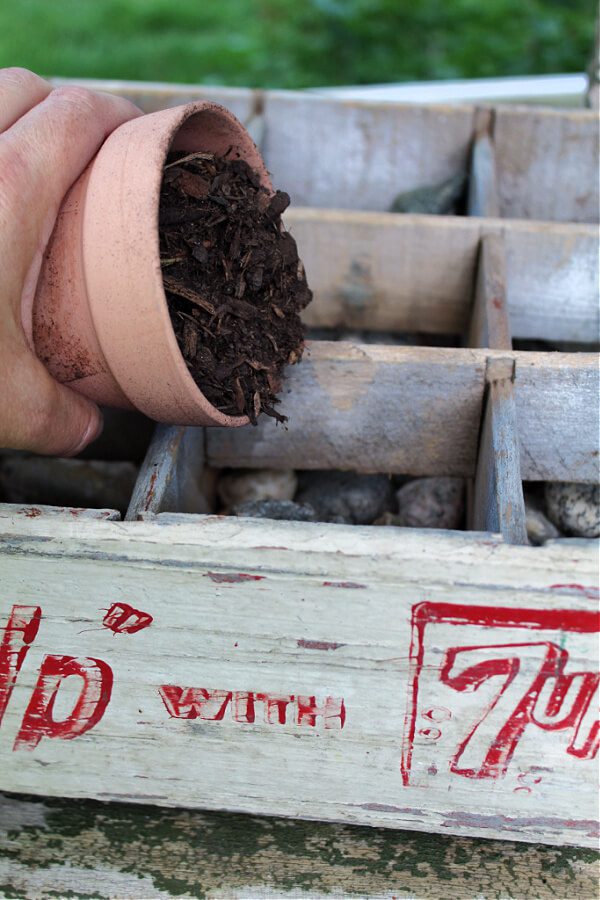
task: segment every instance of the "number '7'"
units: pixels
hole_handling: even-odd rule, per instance
[[[455,647],[446,652],[440,675],[441,682],[459,692],[480,691],[485,704],[483,711],[460,744],[451,761],[451,772],[473,778],[496,778],[504,774],[527,725],[532,724],[546,730],[574,729],[567,751],[581,758],[592,758],[598,752],[599,722],[593,722],[588,738],[580,742],[578,737],[593,697],[598,688],[600,676],[590,672],[564,673],[569,653],[551,642]],[[518,653],[521,649],[525,651],[526,669]],[[499,691],[494,683],[496,678],[502,679]],[[531,669],[533,662],[537,668],[532,678]]]

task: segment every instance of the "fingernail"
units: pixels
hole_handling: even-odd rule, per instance
[[[100,410],[97,408],[91,417],[86,430],[81,440],[75,449],[66,455],[70,457],[77,456],[87,445],[91,443],[99,437],[104,427],[104,419]]]

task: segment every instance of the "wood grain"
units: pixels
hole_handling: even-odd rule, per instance
[[[489,369],[487,375],[488,387],[481,433],[474,489],[472,522],[470,527],[477,531],[500,532],[509,544],[528,544],[524,500],[521,476],[519,440],[516,417],[513,383],[513,360],[507,360],[506,370],[495,373]]]
[[[597,284],[600,277],[597,248],[597,230],[592,226],[446,217],[291,208],[286,214],[285,223],[297,240],[315,298],[304,314],[306,323],[316,327],[343,327],[406,332],[461,334],[467,329],[480,239],[494,233],[503,235],[506,258],[506,293],[513,335],[519,338],[589,342],[597,340],[600,324]]]
[[[212,429],[207,432],[207,461],[209,465],[314,469],[348,469],[365,472],[394,472],[403,474],[474,476],[487,358],[504,351],[393,347],[315,341],[300,366],[289,369],[286,398],[281,408],[290,418],[287,428],[277,427],[270,421],[245,429]],[[546,480],[574,480],[563,477],[568,470],[580,481],[597,480],[598,440],[597,418],[591,407],[599,393],[596,355],[512,352],[516,367],[515,387],[520,438],[524,449],[523,478],[537,478],[542,471]]]
[[[597,114],[590,110],[577,110],[561,111],[539,108],[520,108],[498,106],[495,113],[494,138],[500,208],[500,214],[505,217],[572,222],[599,222],[598,167],[598,147],[599,127]]]
[[[547,366],[538,367],[535,360],[536,354],[525,354],[520,357],[517,367],[515,391],[517,419],[520,442],[522,478],[526,480],[586,482],[597,483],[599,478],[599,451],[598,446],[600,429],[598,400],[600,393],[597,354],[555,354]]]
[[[5,623],[13,603],[42,608],[41,626],[24,660],[0,728],[0,788],[20,792],[272,814],[431,831],[594,847],[596,762],[565,753],[567,735],[530,724],[513,749],[506,773],[471,779],[448,767],[452,755],[495,692],[462,691],[442,679],[440,653],[455,647],[494,661],[496,644],[512,644],[521,666],[515,690],[526,691],[543,661],[547,641],[568,653],[567,672],[591,670],[598,647],[593,635],[573,630],[569,622],[586,623],[593,606],[582,585],[594,585],[599,552],[595,542],[565,541],[539,548],[509,547],[493,536],[168,515],[141,522],[71,521],[62,518],[2,519],[0,622]],[[114,686],[102,719],[84,733],[69,740],[43,735],[37,745],[13,749],[45,654],[103,661],[113,672]],[[160,685],[182,685],[299,698],[312,695],[339,708],[343,698],[346,718],[302,723],[293,716],[294,700],[284,724],[266,722],[261,707],[252,723],[244,703],[220,718],[171,718],[159,692]],[[138,633],[114,633],[102,624],[107,606],[126,603],[153,616],[151,625]],[[66,679],[56,700],[56,719],[69,722],[82,679]],[[482,758],[503,718],[480,731],[469,745],[470,763]],[[437,728],[443,736],[411,738],[404,724],[419,712],[419,729]],[[545,769],[539,782],[526,776],[542,760]],[[452,713],[428,719],[430,707]],[[427,624],[419,639],[415,616]],[[415,670],[418,645],[424,667]],[[401,778],[401,759],[408,778]]]
[[[486,371],[486,391],[484,412],[480,435],[475,479],[469,498],[469,527],[479,530],[499,531],[508,543],[528,544],[525,520],[525,511],[520,462],[519,441],[514,394],[515,358],[499,356],[488,360]],[[490,234],[482,238],[478,266],[474,306],[470,331],[470,345],[508,351],[512,348],[505,289],[506,275],[504,245],[502,235]]]
[[[273,91],[265,94],[265,112],[266,126],[263,150],[266,162],[275,182],[285,187],[294,205],[371,210],[388,210],[399,193],[443,181],[467,169],[473,129],[474,109],[469,107],[432,105],[424,106],[335,100],[291,92]]]
[[[491,233],[482,237],[478,261],[474,303],[469,333],[469,347],[486,347],[499,350],[512,350],[512,342],[506,292],[506,262],[503,235]]]
[[[204,462],[204,429],[162,425],[158,424],[139,473],[126,516],[126,520],[135,520],[144,513],[169,511],[207,513],[209,508],[203,495],[200,484]]]
[[[495,154],[492,135],[493,128],[494,110],[487,108],[483,108],[476,111],[475,128],[475,135],[471,157],[467,210],[468,216],[495,218],[499,217],[499,207],[496,174]]]

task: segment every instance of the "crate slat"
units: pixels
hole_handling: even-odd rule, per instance
[[[499,234],[490,234],[482,237],[479,253],[475,291],[475,299],[472,313],[469,340],[469,347],[481,347],[499,350],[512,350],[512,339],[507,305],[506,286],[506,262],[503,236]]]
[[[597,354],[554,354],[543,367],[536,365],[535,358],[538,354],[521,354],[517,366],[515,390],[518,432],[520,440],[522,476],[524,480],[599,483],[599,443],[600,427],[598,401],[600,390]]]
[[[474,109],[470,107],[396,105],[334,100],[296,93],[275,91],[265,93],[265,134],[263,152],[274,181],[288,191],[294,205],[371,210],[387,210],[399,193],[423,186],[439,183],[467,169],[473,130]]]
[[[481,111],[470,105],[425,105],[344,100],[291,91],[264,91],[206,86],[151,84],[130,82],[73,79],[77,83],[129,97],[147,112],[197,99],[212,99],[229,107],[248,127],[258,142],[276,182],[289,191],[296,205],[378,210],[389,209],[397,193],[437,183],[466,170]],[[599,214],[597,167],[598,121],[594,111],[495,106],[494,142],[500,213],[502,217],[597,223]],[[70,79],[54,79],[55,83],[70,83]]]
[[[473,510],[471,526],[476,531],[500,532],[506,541],[513,544],[528,544],[525,509],[520,466],[520,454],[513,385],[514,371],[514,360],[498,358],[493,360],[486,373],[487,389],[473,496]]]
[[[587,593],[564,581],[574,566],[582,586],[595,584],[599,556],[593,542],[566,541],[539,548],[511,547],[488,535],[166,515],[137,523],[20,519],[0,545],[3,591],[0,601],[0,622],[6,622],[17,597],[26,618],[39,605],[42,617],[38,635],[32,640],[1,725],[0,789],[40,794],[230,810],[594,847],[597,766],[592,756],[565,752],[569,738],[582,747],[594,720],[585,716],[575,735],[573,727],[543,728],[544,693],[535,678],[548,670],[547,653],[562,652],[567,674],[592,672],[598,644],[589,621],[595,607]],[[58,690],[56,724],[39,734],[33,707],[25,731],[21,727],[46,653],[61,666],[67,652],[87,668],[87,678],[68,678]],[[537,700],[503,767],[486,767],[486,754],[495,752],[495,737],[521,697]],[[101,625],[111,604],[153,617],[138,633],[116,632]],[[489,705],[498,690],[493,665],[507,655],[517,672],[506,703]],[[208,707],[188,710],[178,686],[224,692]],[[285,715],[265,713],[265,695],[284,700]],[[477,690],[462,690],[460,674],[485,680]],[[85,729],[101,698],[106,702],[100,718]],[[77,712],[76,699],[85,688],[89,704]],[[100,660],[104,688],[113,679],[108,695],[97,687]],[[56,690],[56,680],[48,675],[44,691]],[[543,763],[541,777],[524,777]],[[474,727],[466,749],[454,758]],[[476,766],[477,778],[463,773]]]
[[[515,359],[498,357],[488,360],[486,371],[486,389],[483,418],[479,442],[475,480],[470,491],[468,516],[470,528],[501,533],[506,541],[516,544],[527,544],[526,517],[520,467],[520,457],[514,393]],[[498,350],[512,351],[512,344],[506,298],[506,262],[502,234],[490,234],[482,238],[479,256],[475,296],[470,332],[470,345]]]
[[[469,216],[495,218],[499,217],[499,207],[495,165],[495,155],[492,135],[493,121],[493,110],[489,109],[477,110],[475,128],[476,132],[472,151],[468,195],[467,211]]]
[[[503,233],[506,257],[506,289],[513,337],[586,342],[597,340],[600,324],[597,284],[600,278],[597,245],[597,228],[589,225],[569,225],[454,217],[407,215],[298,208],[288,210],[284,220],[297,241],[316,298],[303,315],[310,326],[453,334],[462,334],[468,327],[480,237],[493,233]]]
[[[598,222],[599,214],[598,153],[599,124],[597,114],[590,110],[556,110],[498,106],[495,111],[494,140],[501,216],[509,217],[572,222]]]
[[[260,422],[256,428],[207,430],[207,461],[209,465],[315,469],[351,469],[364,472],[394,472],[410,475],[450,475],[473,477],[482,408],[487,358],[505,351],[396,347],[313,341],[302,364],[289,371],[287,388],[290,392],[281,409],[291,417],[287,431],[270,421]],[[522,477],[560,480],[569,467],[581,482],[597,480],[598,433],[589,410],[599,390],[596,355],[512,352],[516,367],[515,385],[521,442],[525,450]]]
[[[203,429],[178,426],[173,427],[159,424],[156,428],[137,479],[126,516],[126,520],[137,520],[142,514],[169,511],[206,513],[209,509],[200,489],[200,480],[204,459],[204,440]]]

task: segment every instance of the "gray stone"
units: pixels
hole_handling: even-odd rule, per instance
[[[328,471],[303,472],[300,479],[300,486],[296,499],[299,503],[307,503],[314,508],[318,520],[324,522],[351,524],[370,524],[392,506],[393,500],[393,488],[387,475],[365,475],[348,472]]]
[[[247,501],[278,500],[288,501],[293,499],[297,488],[297,479],[294,470],[282,470],[264,469],[260,470],[246,469],[228,471],[220,477],[217,487],[218,496],[224,506],[229,508]]]
[[[301,504],[286,500],[260,500],[256,501],[246,501],[235,506],[231,511],[234,516],[280,520],[313,522],[317,519],[314,510],[309,504]]]
[[[459,173],[443,182],[418,188],[413,190],[398,194],[395,198],[390,208],[390,212],[403,213],[430,214],[455,214],[458,210],[458,206],[464,195],[467,181],[467,175],[463,173]]]
[[[546,541],[555,539],[561,536],[560,532],[537,505],[531,502],[526,499],[525,504],[527,536],[531,544],[538,546],[544,544]]]
[[[459,478],[445,477],[428,477],[413,480],[399,489],[396,495],[398,502],[398,524],[405,527],[448,529],[460,529],[464,518],[464,480]]]
[[[545,484],[545,493],[546,511],[549,519],[562,531],[569,535],[587,538],[595,538],[600,536],[600,489],[599,485],[587,484],[554,482]]]

